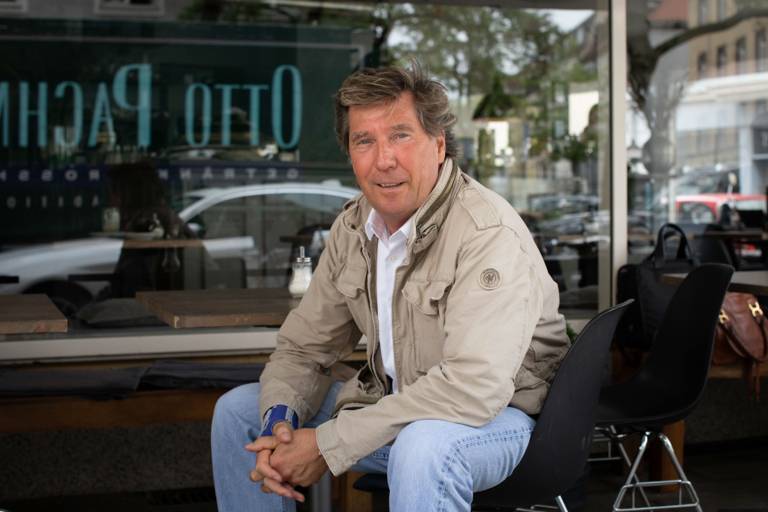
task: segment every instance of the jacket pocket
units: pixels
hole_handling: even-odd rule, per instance
[[[365,290],[367,275],[367,269],[364,267],[354,267],[345,265],[337,275],[333,281],[334,285],[339,292],[350,299],[354,299]]]
[[[410,351],[406,349],[406,353],[413,353],[412,360],[417,374],[422,375],[442,360],[445,334],[444,325],[447,294],[451,283],[447,281],[432,281],[428,282],[414,281],[409,281],[404,286],[402,294],[410,306],[407,316],[409,321],[406,327],[410,344]]]
[[[373,376],[367,364],[353,377],[344,383],[337,396],[334,411],[334,417],[342,410],[347,410],[360,408],[375,403],[381,398],[383,394],[377,391],[377,387],[373,381]]]
[[[344,299],[356,325],[361,332],[367,336],[371,334],[370,311],[366,290],[367,274],[367,267],[362,267],[344,265],[332,280],[333,285],[339,293],[343,295]]]
[[[432,281],[428,282],[410,281],[405,284],[403,291],[403,295],[409,303],[410,303],[422,313],[429,316],[438,315],[441,302],[444,307],[444,298],[450,283],[446,281]]]

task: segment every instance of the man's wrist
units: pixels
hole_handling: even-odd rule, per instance
[[[263,426],[260,436],[269,436],[273,435],[273,428],[279,423],[285,422],[291,425],[294,430],[298,428],[299,424],[298,414],[289,407],[283,404],[277,404],[266,411],[263,421]]]

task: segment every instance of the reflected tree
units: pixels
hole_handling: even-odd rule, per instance
[[[690,27],[685,24],[678,26],[678,32],[654,46],[652,42],[652,33],[649,15],[658,5],[657,1],[628,2],[627,30],[628,40],[628,80],[629,92],[634,103],[645,118],[652,137],[644,150],[644,160],[652,175],[666,177],[674,164],[674,142],[671,134],[673,117],[684,92],[687,79],[687,69],[677,74],[665,74],[657,73],[662,58],[695,38],[726,30],[748,19],[768,16],[765,0],[736,0],[736,13],[729,17],[716,21]]]

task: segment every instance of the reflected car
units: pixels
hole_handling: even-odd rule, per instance
[[[323,245],[323,237],[345,203],[359,194],[359,190],[333,182],[317,183],[279,183],[203,189],[187,192],[175,209],[187,232],[191,232],[201,239],[206,252],[205,287],[278,287],[287,285],[292,255],[300,245],[307,244],[308,254],[317,257]],[[63,312],[70,315],[105,292],[109,280],[89,279],[88,276],[108,276],[114,272],[123,247],[123,240],[96,233],[93,237],[36,245],[0,252],[0,275],[18,276],[18,283],[0,285],[0,293],[43,293],[48,295]]]
[[[704,224],[720,222],[724,204],[739,210],[755,210],[766,211],[766,195],[756,194],[701,193],[703,194],[678,195],[675,200],[675,209],[678,222],[688,222],[696,224]]]

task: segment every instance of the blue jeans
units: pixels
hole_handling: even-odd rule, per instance
[[[390,510],[398,512],[469,511],[473,492],[491,488],[508,477],[520,461],[528,444],[535,421],[517,408],[506,407],[493,421],[479,428],[438,420],[423,420],[412,423],[402,430],[392,445],[383,446],[358,462],[352,469],[361,472],[386,473],[390,490]],[[260,385],[256,383],[240,386],[223,395],[216,404],[211,437],[214,480],[219,512],[282,511],[295,512],[294,501],[261,492],[260,484],[249,481],[249,472],[255,465],[255,454],[245,450],[244,445],[256,439],[261,429],[259,414]],[[326,397],[319,413],[304,426],[316,427],[330,418],[341,383],[336,383]]]

